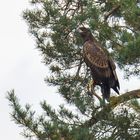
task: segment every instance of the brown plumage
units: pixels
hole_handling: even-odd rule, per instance
[[[110,96],[110,90],[111,88],[116,92],[119,94],[119,90],[120,88],[119,83],[115,69],[116,69],[116,67],[112,59],[105,50],[101,46],[93,36],[89,29],[84,27],[80,27],[82,28],[79,28],[79,32],[84,41],[83,50],[83,54],[84,60],[88,67],[90,67],[92,77],[94,81],[95,85],[99,85],[101,87],[101,91],[103,95],[103,98],[108,100]]]

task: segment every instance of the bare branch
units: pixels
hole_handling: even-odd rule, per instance
[[[104,15],[104,19],[107,20],[110,15],[111,15],[120,8],[120,5],[115,6],[111,11],[110,11]]]
[[[82,66],[83,60],[82,62],[82,58],[81,57],[80,62],[76,73],[76,77],[79,76],[79,73]]]
[[[102,98],[97,94],[96,93],[94,90],[94,88],[91,88],[91,91],[94,96],[98,98],[97,99],[101,102],[100,103],[102,102]]]
[[[136,90],[134,90],[123,94],[117,97],[112,98],[110,99],[110,103],[103,107],[101,111],[99,111],[96,115],[93,111],[92,116],[88,121],[85,122],[86,125],[91,126],[95,124],[99,121],[100,121],[100,116],[104,115],[104,116],[108,114],[113,109],[120,104],[128,101],[132,99],[138,98],[136,99],[140,98],[140,89]]]
[[[136,98],[140,98],[140,89],[136,90],[134,90],[123,94],[117,97],[113,98],[110,99],[110,104],[107,106],[111,106],[109,107],[113,108],[120,104],[121,103],[126,102],[132,99]]]

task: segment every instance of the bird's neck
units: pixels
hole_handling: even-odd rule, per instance
[[[84,42],[88,41],[95,42],[97,40],[91,35],[87,37],[84,39]]]

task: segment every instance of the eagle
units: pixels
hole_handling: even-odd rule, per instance
[[[84,42],[83,47],[83,55],[84,61],[89,68],[90,68],[92,78],[94,82],[93,85],[94,83],[93,87],[95,87],[95,85],[99,85],[101,88],[102,95],[104,100],[106,99],[108,102],[110,97],[110,93],[111,87],[118,95],[120,87],[117,75],[115,69],[116,71],[116,67],[114,62],[113,61],[113,60],[105,48],[104,49],[101,45],[95,38],[92,34],[89,28],[84,27],[80,27],[78,30]]]

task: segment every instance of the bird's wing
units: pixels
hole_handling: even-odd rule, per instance
[[[99,68],[108,68],[108,57],[102,48],[97,44],[93,42],[88,42],[88,41],[84,43],[83,49],[84,57],[93,65]]]
[[[117,86],[119,90],[120,88],[120,87],[117,75],[115,70],[116,68],[115,64],[112,58],[110,56],[109,60],[109,64],[113,74],[116,82],[116,86]]]
[[[116,68],[115,64],[112,58],[110,56],[109,58],[109,62],[112,70],[115,70]]]

